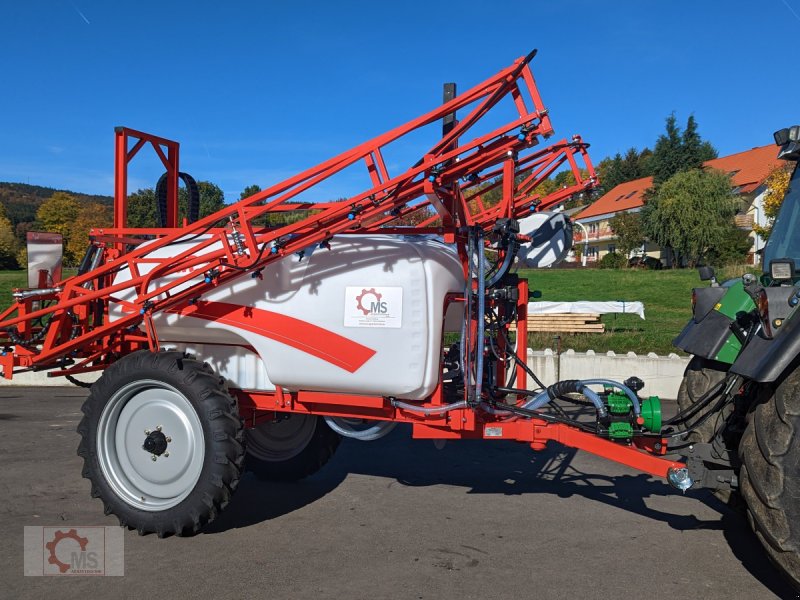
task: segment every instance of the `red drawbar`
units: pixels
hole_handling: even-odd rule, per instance
[[[352,373],[362,367],[377,351],[313,324],[275,312],[256,308],[221,302],[199,301],[195,304],[169,309],[168,312],[217,322],[252,332],[290,346],[317,357]]]

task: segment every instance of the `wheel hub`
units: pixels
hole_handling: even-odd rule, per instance
[[[168,441],[166,436],[160,430],[156,430],[149,433],[145,439],[142,448],[150,454],[157,456],[161,456],[166,450],[168,446]]]

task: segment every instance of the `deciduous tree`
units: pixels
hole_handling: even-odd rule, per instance
[[[0,269],[14,269],[18,268],[17,253],[19,249],[19,245],[14,234],[14,229],[10,220],[6,215],[5,207],[0,204]]]
[[[77,264],[85,254],[89,241],[89,233],[92,228],[110,227],[113,223],[112,213],[107,206],[96,203],[92,203],[81,206],[75,220],[71,224],[69,230],[69,238],[65,245],[65,263],[70,264]]]
[[[635,249],[641,247],[645,240],[641,217],[639,213],[629,212],[620,212],[608,222],[617,239],[617,249],[622,255],[626,257]]]
[[[768,239],[772,229],[774,221],[777,216],[788,188],[791,175],[791,168],[787,165],[781,165],[775,167],[768,176],[765,182],[766,188],[763,199],[763,212],[766,219],[766,225],[762,226],[754,223],[753,230],[766,241]]]
[[[737,205],[729,176],[721,171],[693,169],[676,174],[659,186],[646,203],[641,213],[644,226],[644,232],[649,239],[664,247],[670,247],[690,264],[694,264],[708,253],[710,249],[721,246],[729,238]]]
[[[69,194],[62,192],[56,192],[48,199],[42,203],[36,213],[37,219],[45,231],[63,234],[65,241],[68,236],[70,226],[77,216],[80,208],[76,199]]]
[[[64,244],[63,262],[68,265],[74,264],[75,257],[69,251],[72,225],[77,217],[80,210],[80,206],[74,197],[63,192],[56,192],[47,200],[42,203],[36,213],[37,219],[44,231],[58,233],[63,236]]]

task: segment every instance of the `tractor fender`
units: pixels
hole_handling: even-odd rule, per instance
[[[732,334],[730,326],[734,321],[720,312],[712,310],[698,322],[693,319],[689,321],[681,332],[673,341],[674,346],[690,354],[713,360],[720,360],[718,356],[723,347]]]
[[[673,341],[674,346],[691,354],[714,360],[731,334],[730,326],[733,321],[729,317],[713,309],[728,290],[724,287],[703,287],[693,289],[695,303],[693,316],[681,332]]]

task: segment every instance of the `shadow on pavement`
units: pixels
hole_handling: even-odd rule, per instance
[[[547,494],[560,498],[578,496],[660,521],[679,531],[702,529],[722,530],[735,555],[746,569],[780,598],[797,598],[769,561],[742,514],[728,507],[705,489],[687,493],[721,514],[719,518],[704,520],[692,515],[673,514],[649,507],[645,501],[649,498],[669,496],[678,493],[663,482],[644,474],[607,475],[583,472],[572,465],[576,450],[552,444],[543,452],[533,453],[527,445],[508,442],[462,441],[447,443],[440,451],[428,440],[412,440],[408,429],[399,426],[391,435],[372,443],[371,452],[364,452],[363,442],[344,440],[335,457],[317,474],[296,483],[263,482],[248,474],[243,480],[229,507],[204,533],[211,534],[247,526],[287,514],[321,498],[333,490],[351,473],[391,479],[389,485],[423,486],[446,485],[466,488],[469,494],[517,495],[528,494]]]

